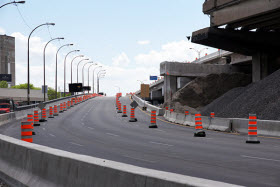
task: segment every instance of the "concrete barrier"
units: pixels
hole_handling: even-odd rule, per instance
[[[234,118],[220,118],[216,117],[211,119],[210,117],[206,116],[202,116],[202,121],[204,130],[205,129],[221,131],[228,132],[234,131],[232,132],[245,133],[245,135],[248,131],[248,119]],[[257,120],[258,132],[259,135],[278,136],[280,136],[280,121],[264,120]],[[195,126],[195,119],[194,115],[189,115],[183,118],[184,114],[174,112],[166,111],[164,117],[168,121],[180,124],[191,126]]]
[[[9,112],[11,113],[0,114],[0,126],[5,124],[9,122],[14,119],[15,119],[15,113],[13,112]]]
[[[147,109],[150,113],[153,109],[154,110],[156,111],[158,116],[163,116],[165,113],[165,109],[157,107],[148,103],[148,102],[143,100],[135,95],[132,95],[132,99],[136,101],[140,107],[143,107],[145,104],[145,107],[147,107]]]
[[[138,167],[131,165],[116,162],[68,152],[25,142],[9,137],[0,134],[0,176],[7,184],[12,186],[47,187],[69,186],[98,187],[109,187],[113,186],[126,187],[183,187],[193,186],[210,187],[227,187],[238,186],[231,184],[176,174]]]

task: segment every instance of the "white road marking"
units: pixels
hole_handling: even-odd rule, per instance
[[[132,157],[125,155],[123,155],[123,157],[130,158],[136,160],[142,161],[150,163],[155,163],[155,161],[152,161],[138,158]]]
[[[74,145],[80,146],[84,146],[83,145],[73,142],[68,142]]]
[[[170,146],[175,146],[173,145],[167,144],[156,142],[149,141],[151,142],[149,143],[157,144],[157,145]]]
[[[86,127],[92,130],[94,130],[94,128],[90,127]]]
[[[48,135],[55,137],[55,135],[51,134]]]
[[[271,161],[280,162],[280,160],[271,159],[267,158],[256,157],[244,155],[239,155],[242,157],[254,159],[264,160]]]
[[[167,131],[159,130],[161,129],[156,129],[156,131],[165,132]]]
[[[106,133],[107,135],[114,136],[118,137],[119,135],[114,134],[110,133]]]

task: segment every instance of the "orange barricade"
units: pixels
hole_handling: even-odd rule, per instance
[[[40,126],[39,119],[39,114],[38,110],[34,110],[34,126]]]
[[[257,126],[257,118],[256,114],[249,114],[248,130],[248,141],[247,139],[246,143],[260,143],[259,139],[258,141]]]
[[[63,103],[60,103],[60,109],[59,113],[63,113]]]
[[[24,141],[31,143],[33,142],[33,137],[32,139],[33,131],[33,127],[32,122],[28,121],[21,121],[21,140]]]
[[[135,110],[132,106],[131,109],[130,118],[129,122],[136,122],[137,120],[137,118],[135,118]]]
[[[188,116],[189,115],[189,111],[187,109],[185,112],[185,116]]]
[[[58,116],[58,114],[57,105],[54,105],[54,116]]]
[[[206,134],[203,129],[202,122],[201,114],[199,113],[197,114],[195,114],[195,128],[196,132],[194,134],[195,137],[205,137],[206,135]]]
[[[214,118],[215,117],[215,113],[213,112],[210,113],[210,118]]]
[[[122,117],[127,117],[127,114],[126,105],[123,105],[123,113]]]
[[[149,127],[150,128],[157,128],[156,121],[156,112],[157,111],[153,110],[151,112],[151,123]]]
[[[49,108],[49,117],[47,118],[54,118],[53,113],[53,107],[51,105]]]

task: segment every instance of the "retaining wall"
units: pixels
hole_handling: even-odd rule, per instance
[[[0,177],[8,184],[12,186],[47,187],[58,186],[109,187],[113,186],[122,187],[186,187],[190,186],[213,187],[226,187],[233,186],[235,185],[182,175],[143,168],[116,162],[68,152],[30,143],[25,142],[9,137],[0,134]]]
[[[219,117],[211,118],[206,116],[202,116],[203,129],[207,129],[221,131],[230,132],[247,133],[248,131],[248,119],[236,118],[217,118]],[[280,136],[280,121],[264,120],[257,120],[258,132],[259,135],[278,136]],[[165,110],[164,118],[169,121],[172,122],[185,125],[191,126],[195,126],[195,116],[190,114],[191,115],[186,116],[183,114],[174,112],[166,111]]]

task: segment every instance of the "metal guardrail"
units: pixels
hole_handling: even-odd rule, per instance
[[[48,104],[56,102],[61,100],[68,99],[79,96],[88,95],[86,94],[78,94],[80,95],[75,95],[66,97],[62,97],[57,99],[55,99],[48,101],[42,103],[47,104]],[[14,111],[19,111],[33,108],[37,107],[39,104],[40,103],[36,103],[36,104],[27,105],[23,106],[16,107],[15,106]]]

